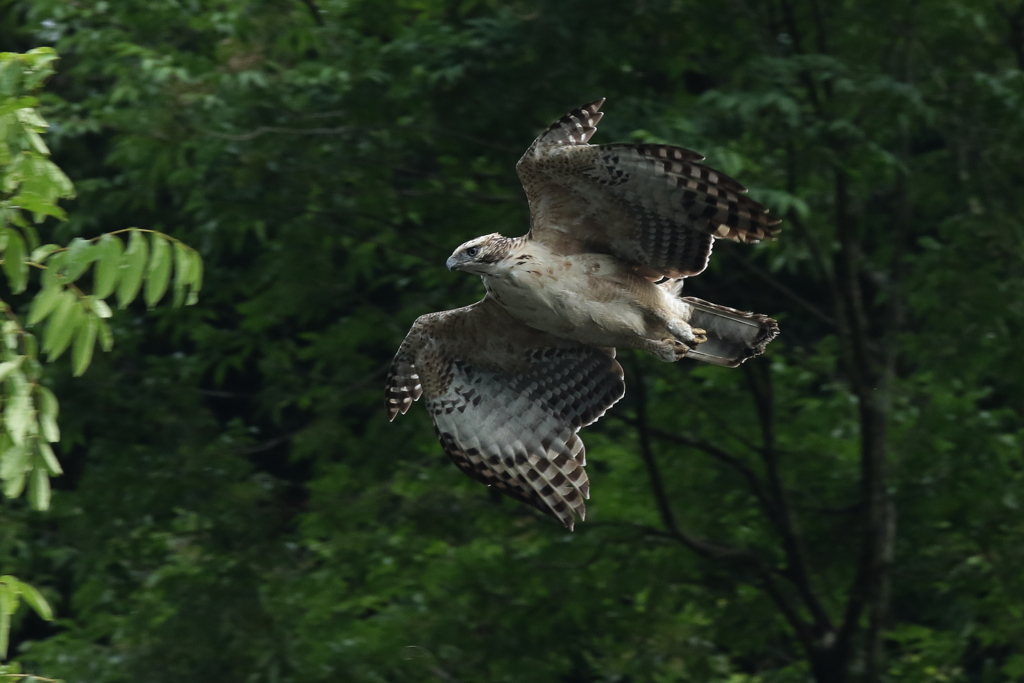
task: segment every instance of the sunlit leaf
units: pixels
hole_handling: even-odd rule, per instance
[[[5,482],[5,495],[11,499],[20,494],[20,487],[17,493],[12,493],[8,488],[8,483],[23,475],[27,471],[30,461],[30,453],[26,443],[12,443],[0,455],[0,476]]]
[[[19,368],[24,357],[19,357],[15,360],[7,361],[0,363],[0,381],[4,380],[9,375],[18,368]]]
[[[30,396],[30,386],[21,377],[21,382],[11,384],[8,379],[7,387],[14,386],[14,394],[8,396],[8,400],[3,414],[5,427],[15,444],[23,444],[27,435],[34,426],[35,415]],[[16,370],[12,377],[20,377]]]
[[[162,236],[154,233],[152,237],[152,254],[147,274],[144,297],[147,306],[152,307],[162,298],[168,287],[172,263],[172,256],[169,241]]]
[[[29,260],[35,263],[42,264],[48,259],[50,255],[63,248],[59,245],[55,244],[45,244],[33,249]]]
[[[56,307],[59,302],[64,291],[60,284],[55,284],[48,287],[45,287],[38,292],[33,299],[27,321],[28,326],[37,324],[46,318]]]
[[[73,376],[82,376],[91,362],[97,334],[98,318],[94,315],[87,314],[78,326],[74,341],[72,357]]]
[[[18,324],[15,320],[5,320],[0,328],[2,334],[4,346],[8,349],[13,351],[17,349],[20,333],[20,328]]]
[[[11,228],[3,228],[7,236],[7,246],[3,255],[3,268],[8,280],[11,290],[16,294],[24,291],[27,285],[28,275],[28,266],[25,261],[26,251],[24,240],[18,232]]]
[[[25,356],[33,361],[37,356],[38,346],[36,336],[27,332],[21,335],[21,339],[25,350]]]
[[[188,288],[192,281],[192,270],[193,260],[189,253],[190,249],[180,242],[175,242],[174,246],[175,264],[174,289],[173,296],[173,307],[181,307],[185,302],[188,291]]]
[[[134,228],[130,233],[128,245],[121,258],[120,275],[118,276],[117,291],[118,307],[124,309],[138,294],[147,263],[148,245],[142,233]]]
[[[74,282],[86,271],[98,255],[98,251],[91,241],[80,238],[74,238],[69,245],[63,264],[63,275],[66,281]]]
[[[104,234],[96,244],[97,258],[97,263],[95,268],[93,294],[100,299],[104,299],[114,292],[118,277],[121,271],[121,259],[123,251],[122,241],[114,235]]]
[[[103,351],[108,352],[113,348],[113,335],[109,326],[105,320],[101,319],[97,322],[99,326],[98,330],[100,347]]]
[[[45,386],[35,385],[35,400],[38,412],[41,431],[44,438],[53,444],[60,440],[60,432],[58,427],[57,418],[59,414],[59,404],[53,392]]]
[[[189,270],[190,280],[190,289],[188,297],[186,301],[186,305],[194,305],[198,300],[198,292],[202,289],[204,270],[204,265],[201,256],[197,250],[189,249],[189,255],[191,258],[191,266]]]
[[[53,618],[52,608],[39,591],[33,586],[22,581],[19,581],[19,590],[21,598],[43,619],[50,622]]]
[[[45,466],[37,466],[30,472],[28,483],[28,497],[31,508],[37,511],[44,511],[48,509],[50,504],[51,494],[49,475]]]
[[[11,618],[17,608],[17,597],[12,587],[5,583],[0,583],[0,657],[6,658],[8,652]]]
[[[46,269],[42,271],[40,281],[43,289],[56,288],[60,289],[63,285],[63,279],[60,275],[61,268],[67,252],[62,251],[53,254],[48,258]]]
[[[95,294],[87,297],[89,303],[88,305],[98,318],[108,318],[112,317],[112,311],[107,303],[102,299],[96,298]]]
[[[37,441],[37,448],[51,476],[56,476],[62,474],[63,470],[50,445],[44,441]]]
[[[77,327],[81,311],[81,307],[75,294],[68,290],[64,290],[58,303],[56,309],[48,323],[44,334],[43,347],[48,356],[48,360],[52,361],[59,357],[68,346]]]

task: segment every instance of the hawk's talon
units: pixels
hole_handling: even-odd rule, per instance
[[[674,360],[679,360],[685,357],[691,349],[695,347],[695,345],[692,346],[688,343],[672,338],[664,339],[661,341],[666,344],[671,348],[674,355]]]

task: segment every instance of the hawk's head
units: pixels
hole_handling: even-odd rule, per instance
[[[445,264],[451,270],[460,270],[481,275],[489,274],[494,271],[495,265],[502,261],[510,252],[512,240],[499,234],[495,233],[473,239],[459,246]]]

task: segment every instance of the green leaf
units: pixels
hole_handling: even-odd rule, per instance
[[[44,334],[43,347],[47,354],[48,360],[52,361],[59,357],[68,346],[76,329],[81,313],[81,308],[75,294],[68,290],[64,290],[54,313],[48,324]]]
[[[202,289],[204,268],[202,258],[198,251],[194,249],[188,249],[192,258],[192,267],[190,272],[192,279],[192,288],[195,293]]]
[[[189,248],[189,253],[192,262],[190,270],[191,285],[188,297],[186,301],[186,305],[194,305],[198,300],[198,293],[201,289],[203,280],[203,263],[202,258],[198,251]]]
[[[26,473],[22,471],[8,478],[4,478],[3,487],[4,494],[7,498],[14,499],[19,497],[24,490],[26,481]]]
[[[20,194],[10,200],[11,204],[32,212],[38,216],[51,216],[61,220],[66,220],[66,212],[61,208],[52,202],[38,195],[30,194]]]
[[[2,381],[15,370],[20,367],[24,357],[20,356],[15,360],[7,361],[0,364],[0,381]]]
[[[148,307],[152,308],[164,295],[168,286],[172,263],[170,244],[164,236],[154,233],[152,237],[152,255],[149,266],[145,287],[144,298]]]
[[[53,392],[41,385],[35,385],[35,401],[39,414],[39,419],[42,435],[48,442],[55,443],[60,440],[60,434],[57,422],[59,411],[59,404]]]
[[[49,155],[50,151],[40,135],[33,130],[26,128],[24,132],[34,150],[40,154]]]
[[[98,255],[96,248],[90,241],[80,238],[74,238],[69,245],[63,265],[63,276],[67,282],[74,282],[85,272]]]
[[[11,377],[20,378],[20,382],[8,382],[5,386],[9,388],[13,385],[14,389],[13,395],[8,395],[8,401],[3,414],[5,426],[15,444],[23,444],[26,436],[32,429],[31,423],[35,421],[35,412],[32,407],[30,393],[30,386],[19,373],[15,372]]]
[[[35,335],[25,332],[21,336],[25,351],[26,356],[31,359],[36,359],[38,347]]]
[[[58,283],[56,285],[45,287],[35,295],[32,302],[27,320],[27,325],[33,325],[37,324],[46,318],[56,307],[64,290]]]
[[[20,494],[21,488],[19,484],[16,492],[12,492],[11,482],[19,477],[23,477],[29,466],[29,451],[25,443],[16,443],[9,446],[0,457],[0,476],[4,481],[4,492],[7,497],[15,498]]]
[[[109,352],[113,346],[113,335],[109,326],[104,319],[99,319],[99,338],[101,349],[105,352]]]
[[[192,259],[189,253],[189,248],[180,242],[175,242],[174,247],[176,272],[175,273],[173,300],[173,307],[179,307],[184,304],[192,278]]]
[[[3,266],[11,290],[16,294],[23,292],[27,286],[28,274],[28,266],[25,260],[26,250],[24,241],[20,233],[11,228],[3,228],[7,236],[7,246],[4,253]]]
[[[51,254],[63,248],[59,245],[55,244],[46,244],[40,246],[33,250],[30,257],[30,261],[39,264],[43,264]]]
[[[130,235],[128,246],[121,258],[120,274],[117,286],[118,307],[124,309],[138,294],[147,262],[148,250],[147,243],[139,230],[132,229]]]
[[[18,349],[18,340],[20,329],[17,322],[13,320],[7,320],[0,327],[0,331],[2,331],[3,341],[7,349],[14,350]]]
[[[96,298],[95,294],[87,297],[89,307],[95,314],[98,318],[108,318],[112,317],[112,311],[107,303],[102,299]]]
[[[5,100],[0,105],[0,116],[4,116],[15,112],[20,109],[30,109],[35,107],[39,104],[37,98],[29,96],[23,96],[18,98]]]
[[[119,238],[110,234],[106,234],[101,237],[96,246],[97,260],[94,276],[94,289],[93,293],[97,298],[104,299],[112,294],[117,283],[117,279],[120,272],[123,244]]]
[[[37,441],[37,446],[39,453],[43,460],[49,473],[53,476],[57,476],[63,473],[62,468],[53,451],[50,445],[44,441]]]
[[[45,466],[37,466],[32,471],[29,477],[28,484],[28,497],[31,508],[37,511],[44,511],[49,508],[51,495],[49,475]]]
[[[9,575],[0,576],[0,614],[8,616],[13,616],[17,611],[19,603],[20,589],[20,582],[16,577]]]
[[[40,242],[36,228],[31,225],[22,226],[27,246],[27,251],[31,253],[40,246]]]
[[[24,582],[19,581],[18,588],[21,596],[28,605],[43,619],[49,621],[53,621],[53,613],[51,607],[39,591],[33,586]]]
[[[41,285],[43,289],[52,288],[61,288],[63,285],[63,280],[60,274],[63,263],[67,253],[62,251],[52,255],[48,260],[47,267],[42,273],[41,280]]]
[[[8,652],[11,616],[17,608],[17,597],[12,588],[4,583],[0,583],[0,657],[6,658]]]
[[[94,315],[87,314],[79,326],[75,336],[72,354],[73,375],[77,377],[83,375],[91,362],[95,344],[98,324],[98,318]]]

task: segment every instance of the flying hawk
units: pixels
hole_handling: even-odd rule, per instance
[[[386,401],[391,421],[424,394],[444,451],[466,475],[559,519],[569,529],[584,516],[589,487],[579,429],[597,420],[624,395],[623,371],[615,359],[615,347],[643,349],[668,362],[688,357],[731,368],[762,352],[779,331],[772,318],[679,296],[683,278],[703,272],[716,237],[747,243],[775,237],[779,229],[766,208],[745,196],[746,189],[733,179],[699,163],[704,157],[683,148],[649,144],[588,145],[600,118],[603,99],[570,112],[542,133],[516,165],[531,209],[531,230],[525,237],[508,238],[493,233],[464,243],[447,261],[447,267],[481,275],[488,294],[473,306],[418,317],[394,358],[387,380]]]

